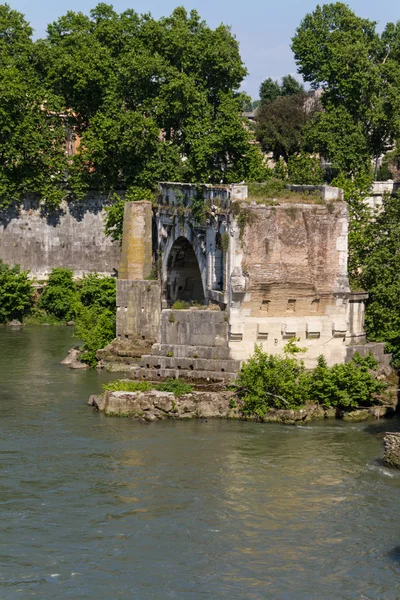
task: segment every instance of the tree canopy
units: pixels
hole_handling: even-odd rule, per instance
[[[330,153],[339,171],[344,169],[351,174],[366,168],[367,157],[377,157],[391,146],[400,129],[400,24],[389,23],[380,36],[376,30],[376,22],[356,16],[344,3],[337,2],[316,7],[315,11],[307,15],[300,24],[292,41],[292,46],[299,72],[314,89],[321,88],[323,92],[321,99],[325,114],[320,116],[312,136],[314,149]],[[358,165],[355,165],[355,157],[358,153]],[[350,150],[346,158],[346,146]]]
[[[119,14],[109,5],[100,3],[87,15],[70,11],[48,26],[46,39],[33,42],[31,28],[22,15],[0,4],[0,112],[0,200],[4,205],[28,192],[39,192],[53,206],[63,197],[67,186],[80,197],[90,187],[104,191],[138,187],[151,188],[162,179],[229,183],[246,178],[254,158],[242,120],[243,95],[238,91],[246,71],[240,56],[237,41],[225,24],[211,30],[195,11],[188,12],[180,6],[170,16],[156,20],[150,14],[140,15],[131,9]],[[67,129],[80,137],[80,150],[74,158],[66,158],[64,144]]]
[[[277,80],[273,80],[272,78],[268,78],[263,81],[260,86],[260,101],[261,105],[272,102],[281,96],[288,96],[303,93],[304,89],[303,85],[296,80],[291,74],[282,77],[281,83]]]
[[[45,87],[36,66],[36,48],[31,38],[32,30],[21,14],[13,10],[7,5],[0,5],[0,181],[0,206],[5,206],[20,199],[27,192],[40,192],[48,206],[56,205],[63,195],[64,174],[66,169],[66,159],[64,151],[65,130],[61,118],[61,104],[51,91]]]
[[[290,156],[300,151],[303,145],[303,140],[305,127],[313,118],[315,113],[318,108],[318,104],[304,92],[296,94],[284,96],[280,96],[272,102],[266,103],[258,110],[257,117],[256,135],[264,151],[272,152],[275,160],[277,160],[281,157],[287,162]]]

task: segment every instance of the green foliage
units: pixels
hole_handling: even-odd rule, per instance
[[[179,397],[183,395],[191,393],[193,390],[193,386],[187,383],[181,379],[168,379],[163,383],[157,384],[154,388],[160,391],[169,392],[174,393],[175,397]]]
[[[353,360],[346,364],[337,364],[330,368],[327,365],[326,360],[322,355],[318,359],[318,365],[312,376],[310,390],[310,397],[325,407],[354,408],[373,405],[376,397],[385,391],[387,384],[374,378],[369,370],[377,367],[377,362],[371,355],[364,359],[360,355],[356,355]]]
[[[104,391],[114,391],[137,392],[144,392],[149,391],[153,389],[153,385],[151,382],[145,381],[118,380],[116,380],[102,386]]]
[[[116,315],[115,310],[101,309],[97,304],[89,307],[83,307],[79,313],[75,323],[76,327],[76,336],[84,341],[83,351],[79,359],[93,367],[97,364],[96,354],[99,349],[103,348],[107,345],[115,338],[116,332]]]
[[[79,309],[79,298],[76,286],[73,280],[73,270],[65,268],[54,268],[49,277],[48,282],[43,291],[38,302],[38,307],[44,310],[49,314],[60,320],[67,321],[75,318]]]
[[[96,273],[92,273],[85,276],[80,284],[79,291],[80,300],[85,307],[97,306],[101,309],[107,309],[111,311],[115,311],[116,303],[116,280],[112,277],[105,277],[101,276]]]
[[[351,243],[353,249],[351,261],[353,284],[369,292],[369,298],[367,303],[365,324],[368,340],[386,342],[388,351],[393,353],[393,364],[396,368],[400,368],[400,243],[400,201],[399,197],[384,196],[382,208],[373,214],[369,211],[363,210],[356,224],[358,228],[352,227]]]
[[[160,391],[173,393],[175,397],[179,397],[183,395],[191,393],[193,390],[193,386],[184,382],[182,379],[167,379],[165,382],[157,384],[145,381],[139,381],[119,380],[103,385],[103,390],[108,391],[144,392],[154,389]]]
[[[125,200],[118,195],[119,194],[114,193],[112,198],[113,200],[113,204],[105,208],[106,213],[105,220],[105,234],[115,241],[122,241],[123,229],[123,222],[124,214]]]
[[[194,10],[188,13],[183,7],[176,8],[170,16],[156,20],[149,14],[141,15],[130,9],[118,15],[110,5],[100,4],[88,16],[70,11],[49,26],[47,38],[37,44],[46,85],[63,99],[64,105],[70,107],[74,128],[82,138],[81,150],[70,168],[70,185],[81,190],[89,186],[107,190],[129,189],[132,185],[150,189],[159,181],[174,180],[217,182],[242,180],[247,174],[248,135],[241,124],[244,95],[237,91],[246,72],[239,54],[238,44],[227,26],[221,25],[212,31]]]
[[[292,75],[287,75],[282,78],[281,84],[276,80],[271,79],[273,78],[268,78],[261,83],[260,90],[260,101],[261,105],[274,102],[278,97],[294,95],[304,92],[304,88],[302,84],[297,81]]]
[[[253,356],[244,363],[235,383],[238,396],[243,400],[243,414],[264,417],[269,408],[288,409],[298,408],[308,402],[316,402],[325,407],[337,407],[345,409],[374,405],[376,398],[386,390],[388,384],[377,380],[369,370],[377,367],[377,363],[371,355],[364,358],[357,354],[351,362],[328,367],[324,356],[319,356],[317,368],[313,371],[306,371],[303,362],[293,358],[295,354],[304,350],[298,347],[292,339],[287,346],[285,356],[269,355],[263,351],[261,345],[256,345]]]
[[[268,355],[262,350],[262,346],[256,344],[253,356],[244,363],[236,381],[239,398],[244,399],[243,412],[250,415],[255,414],[260,417],[264,417],[269,408],[297,408],[303,404],[308,397],[309,383],[310,376],[305,369],[303,362],[288,356]]]
[[[281,94],[281,89],[280,85],[278,81],[271,78],[268,78],[262,82],[260,86],[260,94],[261,104],[271,103],[277,99]]]
[[[185,310],[189,308],[190,306],[191,305],[187,302],[177,299],[172,306],[172,309],[175,310]]]
[[[116,282],[115,278],[109,277],[103,277],[96,274],[88,274],[82,281],[79,289],[80,307],[76,321],[76,335],[84,342],[81,360],[94,367],[97,363],[96,352],[107,345],[115,338],[116,332]]]
[[[257,115],[256,135],[264,151],[272,152],[275,160],[278,160],[281,156],[287,163],[289,156],[299,152],[302,146],[303,137],[303,133],[307,124],[312,120],[317,109],[317,105],[312,103],[305,93],[302,92],[294,95],[280,96],[271,103],[265,104],[258,110]]]
[[[0,258],[0,323],[6,323],[14,319],[22,320],[24,316],[33,304],[33,288],[31,283],[28,278],[28,272],[20,271],[19,265],[12,267],[6,264]]]
[[[67,159],[64,148],[67,125],[67,118],[61,116],[61,106],[59,98],[43,84],[37,65],[38,58],[36,46],[31,38],[32,30],[21,14],[3,3],[0,7],[0,98],[0,208],[6,208],[12,204],[20,201],[27,192],[40,194],[48,209],[53,209],[65,195],[64,186],[64,179],[67,168]]]
[[[323,171],[321,167],[321,163],[319,159],[310,155],[302,152],[301,154],[293,155],[288,159],[288,171],[289,181],[294,184],[305,185],[319,185],[323,184]]]
[[[308,138],[313,151],[320,151],[327,155],[335,167],[348,175],[353,175],[365,168],[366,157],[378,157],[389,148],[399,133],[400,121],[400,24],[388,23],[380,35],[376,30],[376,23],[359,17],[345,4],[337,2],[318,6],[304,18],[294,36],[292,46],[299,72],[314,89],[321,88],[323,92],[321,100],[325,111],[319,115]]]

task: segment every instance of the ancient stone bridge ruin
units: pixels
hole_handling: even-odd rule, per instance
[[[323,354],[330,365],[347,361],[356,348],[364,353],[367,349],[363,324],[366,293],[350,293],[347,272],[348,248],[348,214],[341,189],[323,186],[309,190],[297,186],[288,200],[248,198],[248,187],[240,185],[202,185],[161,183],[156,204],[147,201],[127,203],[125,207],[121,265],[117,285],[117,353],[121,362],[130,362],[141,356],[135,375],[140,378],[186,377],[195,380],[229,381],[238,370],[242,361],[250,356],[257,342],[269,353],[281,353],[290,338],[299,338],[301,346],[306,348],[304,359],[307,367],[315,366],[318,355]],[[383,344],[373,348],[383,356]]]

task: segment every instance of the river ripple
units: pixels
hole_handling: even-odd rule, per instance
[[[380,431],[400,428],[399,421],[355,425],[332,421],[297,427],[224,421],[139,423],[130,420],[104,417],[85,405],[89,395],[100,390],[105,377],[92,372],[74,372],[58,365],[72,343],[70,329],[43,327],[20,330],[0,329],[0,502],[1,508],[0,599],[9,600],[35,597],[40,599],[109,600],[120,598],[140,600],[186,599],[361,600],[397,600],[400,596],[399,473],[382,467]]]

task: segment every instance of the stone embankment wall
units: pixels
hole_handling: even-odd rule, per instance
[[[72,269],[77,277],[92,272],[108,275],[118,274],[120,255],[120,246],[118,242],[114,242],[104,234],[104,223],[105,207],[111,203],[107,197],[92,192],[81,202],[63,202],[55,213],[47,213],[34,197],[28,198],[20,208],[14,208],[0,212],[0,258],[3,262],[13,265],[19,264],[23,270],[29,270],[32,277],[39,280],[47,278],[53,267],[67,267]]]

